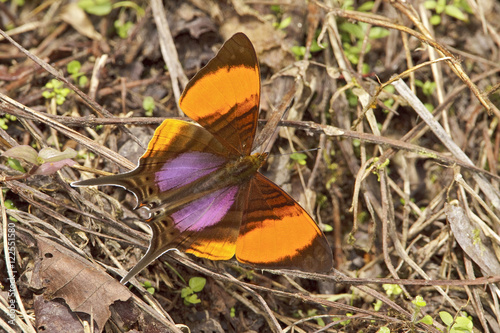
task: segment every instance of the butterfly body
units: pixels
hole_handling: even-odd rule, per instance
[[[127,281],[163,253],[174,248],[197,256],[214,260],[226,260],[236,256],[237,261],[259,268],[282,268],[326,272],[332,268],[332,253],[326,239],[312,218],[287,194],[258,171],[268,156],[266,152],[250,155],[256,132],[260,98],[260,77],[257,59],[252,44],[245,35],[238,33],[227,41],[216,56],[190,80],[181,97],[179,103],[184,112],[201,126],[181,120],[166,119],[157,129],[136,169],[127,173],[76,182],[73,186],[106,185],[122,186],[136,195],[138,206],[148,207],[153,215],[147,222],[152,230],[152,238],[148,251],[138,263],[121,281]]]
[[[227,188],[243,185],[253,178],[258,170],[267,158],[268,153],[258,153],[248,156],[243,156],[235,160],[230,160],[212,172],[184,185],[161,192],[155,199],[154,204],[149,206],[152,213],[162,210],[162,213],[171,214],[185,205],[211,193]],[[217,155],[212,157],[217,160]]]

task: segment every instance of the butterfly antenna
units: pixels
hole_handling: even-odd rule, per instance
[[[305,150],[296,151],[287,153],[283,153],[279,154],[280,156],[284,155],[288,155],[304,153],[320,150],[322,148],[318,147],[317,148],[313,148]]]
[[[267,143],[263,152],[270,151],[269,146],[271,143],[269,139],[272,137],[277,130],[278,124],[283,118],[287,111],[290,109],[292,100],[295,94],[296,90],[294,85],[286,94],[283,98],[281,103],[277,109],[273,113],[265,126],[259,134],[259,135],[255,141],[254,148],[261,147],[263,143],[267,141]]]

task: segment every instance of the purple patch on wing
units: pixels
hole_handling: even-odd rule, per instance
[[[187,152],[179,155],[173,159],[166,162],[159,171],[155,172],[155,180],[161,192],[166,191],[181,186],[186,185],[216,170],[226,162],[226,158],[209,153],[199,152]]]
[[[178,211],[172,214],[171,216],[177,229],[178,229],[182,232],[186,230],[198,231],[215,224],[222,220],[233,204],[238,190],[238,186],[234,186],[218,190],[203,197],[188,204]]]

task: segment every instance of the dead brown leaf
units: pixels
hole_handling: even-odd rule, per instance
[[[39,261],[36,263],[31,282],[32,287],[39,289],[44,288],[43,297],[48,300],[63,298],[73,312],[82,312],[92,315],[100,332],[111,314],[109,307],[116,301],[127,301],[131,296],[130,291],[116,280],[101,270],[95,268],[66,248],[52,241],[42,237],[36,237],[39,251]]]

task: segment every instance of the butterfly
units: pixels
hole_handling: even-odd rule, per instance
[[[174,248],[204,258],[215,260],[228,260],[235,256],[240,263],[263,269],[295,269],[312,272],[328,272],[333,266],[332,252],[327,240],[315,222],[297,202],[279,187],[258,171],[267,158],[268,153],[251,153],[256,132],[260,101],[260,72],[256,54],[252,44],[246,35],[239,32],[226,41],[215,57],[189,81],[179,100],[180,107],[195,123],[167,118],[156,130],[136,169],[125,173],[74,182],[72,186],[110,185],[120,186],[136,195],[138,207],[148,207],[152,216],[146,221],[152,231],[152,238],[146,254],[120,282],[125,283],[166,251]]]

